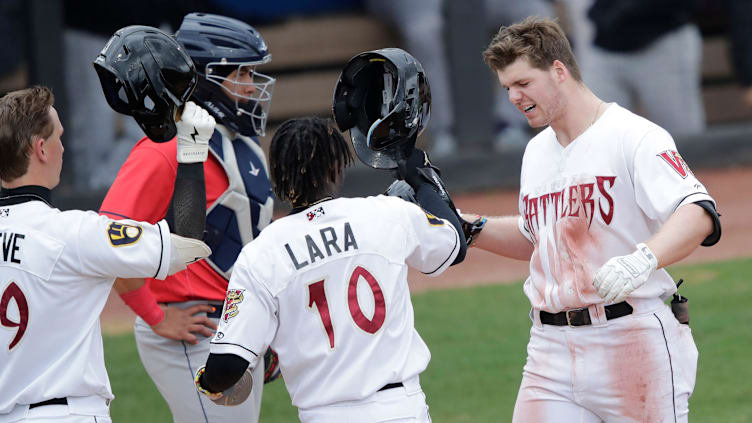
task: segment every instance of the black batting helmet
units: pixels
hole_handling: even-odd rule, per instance
[[[156,142],[165,142],[175,137],[177,131],[174,120],[176,109],[187,101],[197,84],[197,75],[193,62],[175,39],[156,28],[145,26],[130,26],[118,30],[107,43],[93,63],[100,80],[104,94],[109,105],[117,112],[133,116],[148,137]]]
[[[184,47],[195,63],[200,76],[197,90],[193,95],[193,99],[211,113],[219,122],[244,135],[264,135],[275,79],[256,71],[256,66],[271,62],[271,55],[261,35],[251,26],[239,20],[217,15],[202,13],[192,13],[185,16],[176,34],[176,38]],[[251,85],[255,88],[250,95],[237,92],[237,86]],[[245,83],[238,80],[243,69],[251,73],[252,81]],[[223,85],[223,81],[229,81],[236,87],[235,92]],[[234,78],[227,78],[231,73],[237,70]]]
[[[376,168],[397,168],[396,158],[399,152],[406,154],[413,148],[417,137],[427,125],[430,115],[430,106],[431,100],[429,83],[421,64],[410,54],[398,48],[388,48],[362,53],[352,58],[343,69],[335,89],[333,107],[334,118],[341,131],[350,130],[351,141],[358,156],[365,163]]]

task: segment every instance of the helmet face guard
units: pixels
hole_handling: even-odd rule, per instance
[[[272,59],[270,54],[261,61],[257,62],[229,62],[225,61],[211,62],[206,65],[205,76],[207,81],[217,85],[234,103],[237,116],[245,115],[250,118],[254,133],[260,136],[265,135],[265,130],[274,87],[276,79],[256,71],[256,65],[267,63]],[[251,85],[253,89],[252,94],[244,94],[238,90]],[[222,76],[220,70],[229,68],[236,68],[227,76]],[[242,82],[243,77],[246,73],[250,75],[250,82]]]
[[[197,84],[197,75],[193,63],[174,39],[156,28],[141,26],[130,26],[117,31],[105,46],[93,63],[101,84],[106,100],[112,109],[120,113],[132,116],[149,138],[156,142],[170,141],[176,134],[175,119],[176,110],[187,101]]]
[[[251,26],[241,21],[224,16],[202,13],[190,13],[184,17],[176,36],[199,69],[199,85],[193,96],[193,100],[203,106],[216,118],[218,122],[243,135],[264,135],[270,107],[275,79],[269,76],[256,71],[256,67],[271,62],[271,55],[261,35]],[[253,86],[254,90],[249,94],[248,86]]]
[[[392,48],[362,53],[356,56],[345,66],[335,89],[333,112],[340,131],[350,130],[351,140],[357,155],[365,163],[372,167],[386,169],[396,168],[399,160],[407,156],[414,147],[416,139],[424,129],[430,117],[430,86],[420,63],[403,50]]]

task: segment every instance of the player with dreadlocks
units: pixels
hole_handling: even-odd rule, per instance
[[[333,198],[352,159],[347,143],[330,120],[312,117],[287,120],[276,132],[270,145],[270,170],[276,196],[291,203],[291,214],[272,223],[241,252],[230,280],[225,308],[206,366],[199,369],[196,379],[197,389],[219,403],[232,404],[248,395],[250,370],[260,363],[259,355],[270,345],[278,354],[283,378],[302,421],[378,421],[400,417],[404,421],[429,422],[428,409],[418,376],[427,367],[431,354],[414,327],[414,316],[406,278],[408,265],[434,277],[449,267],[464,250],[465,242],[459,222],[437,217],[456,215],[434,190],[431,213],[398,197],[380,195],[364,198]],[[422,163],[423,152],[418,151],[407,163]],[[432,193],[418,189],[418,195],[429,199]]]
[[[341,135],[331,127],[326,120],[314,118],[301,118],[288,121],[278,129],[276,140],[270,147],[270,155],[275,158],[275,164],[271,171],[275,193],[280,200],[287,201],[294,207],[304,207],[324,198],[334,197],[337,183],[341,178],[343,169],[352,163],[352,156],[346,142]],[[306,162],[303,158],[310,158]]]

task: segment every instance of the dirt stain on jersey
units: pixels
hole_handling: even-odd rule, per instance
[[[556,247],[555,251],[549,251],[549,265],[551,269],[559,287],[559,300],[566,309],[581,307],[598,302],[597,293],[592,283],[595,271],[591,263],[592,258],[597,246],[597,241],[589,228],[589,220],[582,214],[557,221],[554,225],[553,231]]]
[[[660,354],[666,359],[666,348],[656,348],[656,344],[645,331],[660,330],[639,324],[635,320],[636,327],[632,327],[612,336],[618,336],[622,341],[619,347],[610,349],[611,359],[608,391],[618,399],[616,415],[620,415],[629,421],[644,422],[662,422],[661,405],[671,407],[672,402],[671,381],[671,375],[666,373],[668,366],[660,366]],[[644,316],[645,320],[654,316]]]

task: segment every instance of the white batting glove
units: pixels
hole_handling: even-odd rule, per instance
[[[637,245],[637,250],[631,254],[623,256],[614,257],[607,261],[596,273],[593,283],[598,293],[606,303],[618,303],[624,301],[631,293],[642,285],[657,268],[658,264],[657,259],[650,249],[643,242]]]
[[[202,259],[211,255],[211,251],[210,247],[200,240],[184,237],[172,233],[170,234],[171,242],[171,249],[168,276],[186,269],[187,265]]]
[[[213,134],[216,123],[214,118],[205,110],[191,101],[188,101],[185,105],[180,120],[176,122],[177,132],[177,159],[178,163],[200,163],[206,161],[208,156],[209,140]]]

